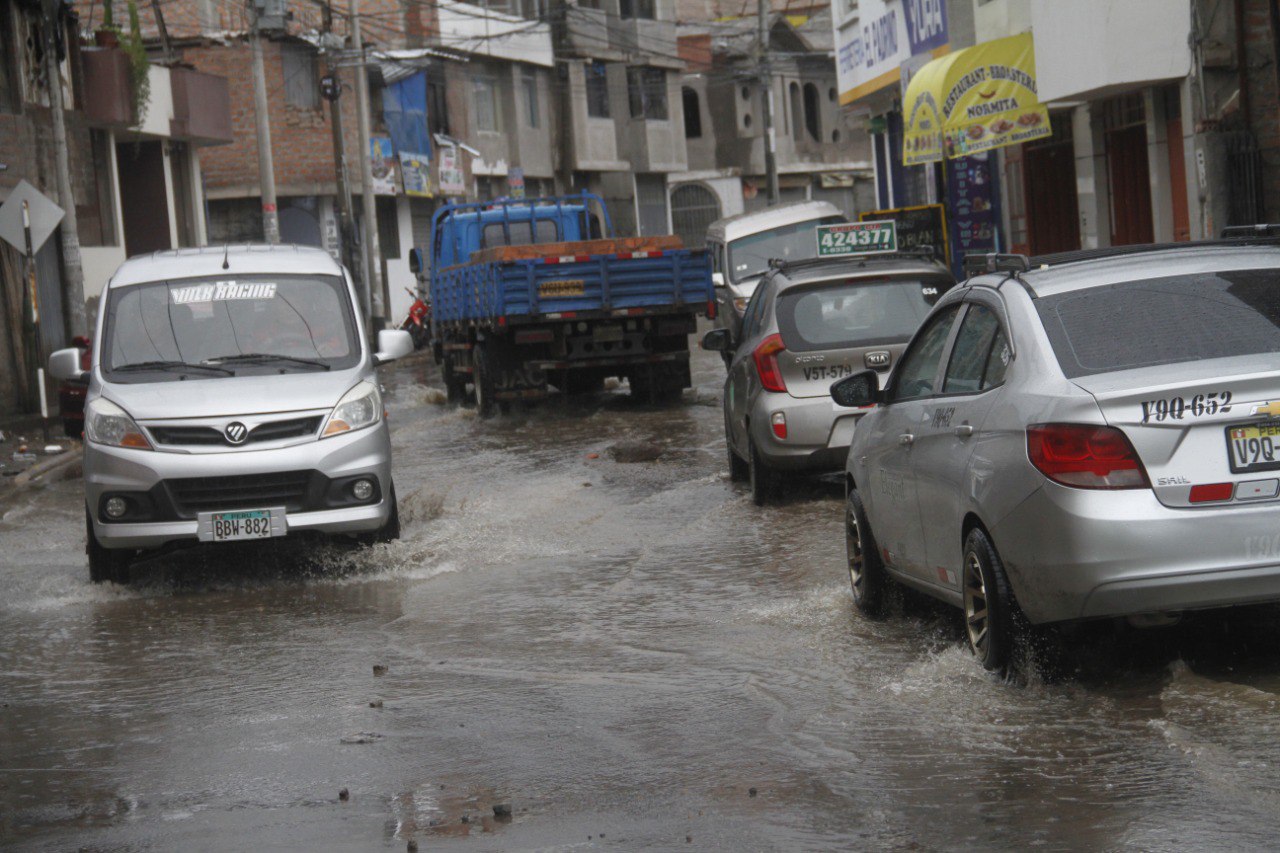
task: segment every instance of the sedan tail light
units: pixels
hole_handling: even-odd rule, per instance
[[[1030,461],[1044,475],[1057,483],[1078,488],[1101,489],[1128,489],[1150,487],[1150,482],[1140,459],[1126,435],[1115,427],[1080,424],[1049,423],[1029,426],[1027,430],[1027,442]]]
[[[753,353],[753,358],[761,383],[765,390],[773,392],[786,392],[786,387],[778,363],[777,354],[786,349],[780,334],[773,334],[763,340]]]

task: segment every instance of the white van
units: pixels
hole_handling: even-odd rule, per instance
[[[817,255],[816,230],[817,225],[846,222],[846,218],[835,205],[823,201],[804,201],[778,205],[759,211],[744,213],[715,221],[707,228],[706,249],[712,255],[713,275],[718,302],[717,325],[729,329],[735,341],[740,337],[742,316],[747,303],[764,273],[768,271],[770,259],[794,261],[813,257]]]
[[[92,581],[127,582],[132,561],[141,553],[185,543],[267,539],[301,531],[356,535],[370,541],[398,539],[399,519],[391,467],[391,449],[375,367],[413,351],[407,331],[379,331],[377,352],[370,351],[350,276],[325,251],[307,247],[252,245],[165,251],[129,259],[116,272],[102,293],[85,407],[84,472],[88,563]],[[83,377],[77,348],[53,353],[49,372],[61,379]]]

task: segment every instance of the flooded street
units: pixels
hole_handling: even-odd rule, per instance
[[[1013,848],[1270,849],[1280,800],[1280,614],[1274,609],[1238,611],[1142,632],[1098,626],[1082,633],[1065,677],[1007,685],[986,674],[963,646],[959,612],[904,596],[889,619],[873,623],[854,615],[845,567],[840,482],[814,479],[790,489],[783,505],[761,510],[727,477],[719,393],[724,370],[715,354],[695,353],[695,386],[677,408],[635,407],[621,390],[571,402],[556,400],[488,422],[444,404],[436,366],[414,359],[385,371],[404,533],[400,542],[368,549],[286,543],[269,551],[207,547],[144,563],[131,587],[91,586],[85,565],[80,481],[49,484],[0,520],[0,848],[27,850],[404,850],[412,838],[423,849],[722,849],[729,850]]]

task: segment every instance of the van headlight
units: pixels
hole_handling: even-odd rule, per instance
[[[100,397],[87,404],[85,411],[85,433],[90,442],[104,445],[149,450],[154,449],[143,431],[125,411],[109,400]]]
[[[377,423],[382,415],[382,402],[377,386],[368,382],[361,382],[344,395],[330,415],[321,434],[322,438],[368,427]]]

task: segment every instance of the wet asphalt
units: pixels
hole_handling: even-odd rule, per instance
[[[1274,849],[1280,793],[1280,610],[1261,608],[1201,617],[1145,632],[1099,624],[1079,633],[1053,672],[1006,684],[983,672],[963,646],[958,612],[903,594],[883,622],[854,616],[845,568],[839,479],[809,479],[791,487],[782,505],[759,510],[725,472],[718,357],[696,352],[694,387],[675,408],[633,406],[622,388],[580,400],[555,400],[484,423],[469,409],[444,406],[436,367],[418,358],[385,370],[404,532],[402,541],[369,549],[288,541],[266,549],[209,546],[146,562],[129,588],[90,585],[84,560],[81,486],[74,480],[50,484],[0,516],[0,848],[20,850],[406,850],[625,849],[815,850],[1072,849]]]

